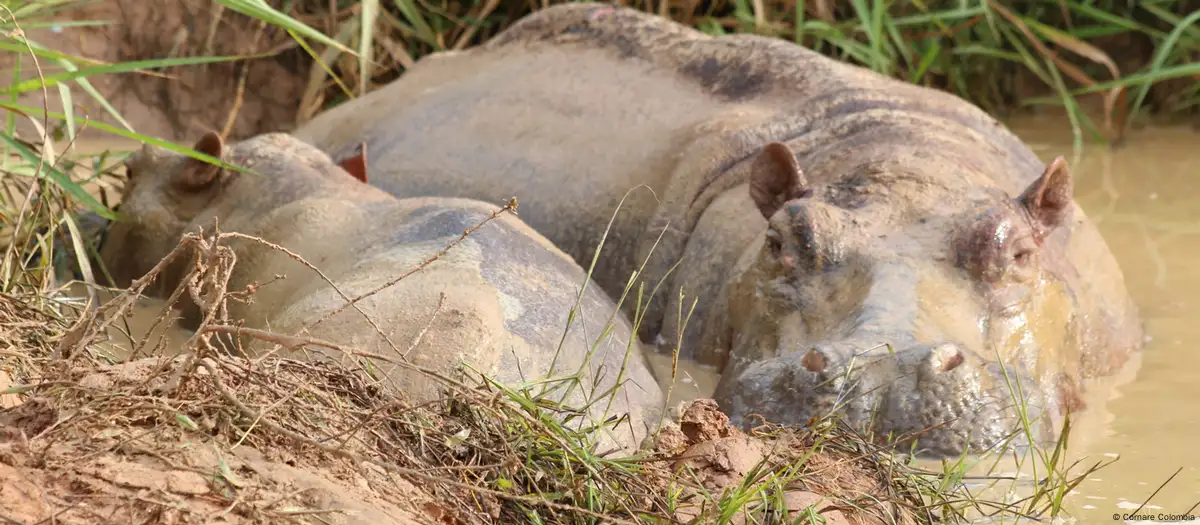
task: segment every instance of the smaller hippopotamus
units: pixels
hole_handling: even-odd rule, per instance
[[[363,182],[363,166],[351,160],[337,165],[324,153],[285,134],[266,134],[226,145],[217,134],[207,134],[192,148],[240,169],[230,169],[148,145],[126,160],[128,181],[119,211],[127,219],[109,224],[100,248],[100,259],[121,288],[147,273],[176,247],[185,233],[213,229],[253,236],[288,249],[321,270],[322,275],[285,253],[260,242],[241,238],[227,239],[237,257],[228,286],[232,291],[258,285],[252,302],[228,304],[230,318],[244,320],[244,326],[292,335],[308,327],[308,336],[388,358],[370,365],[412,402],[422,402],[440,395],[439,383],[428,374],[393,364],[400,359],[443,375],[463,364],[506,385],[574,375],[572,386],[555,384],[545,399],[582,409],[588,400],[589,426],[628,414],[600,438],[602,448],[636,449],[662,414],[663,395],[615,302],[590,283],[582,267],[510,213],[499,214],[427,266],[357,303],[362,313],[346,306],[346,297],[355,298],[383,286],[421,264],[498,210],[482,201],[452,198],[396,198]],[[180,284],[192,262],[179,258],[162,272],[147,293],[163,298]],[[200,324],[199,308],[187,301],[182,323],[193,330]],[[291,356],[320,355],[345,359],[332,349],[308,348],[313,354],[293,352]],[[268,350],[271,344],[244,338],[247,352]],[[283,282],[262,286],[279,274],[286,276]],[[393,343],[389,343],[374,328],[381,327]]]

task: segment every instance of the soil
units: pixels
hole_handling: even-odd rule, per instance
[[[425,506],[436,507],[429,497],[410,483],[376,468],[354,468],[302,449],[283,447],[257,448],[251,445],[232,447],[171,418],[171,409],[147,398],[138,410],[119,410],[111,402],[125,394],[148,393],[164,385],[157,373],[178,370],[185,359],[163,362],[150,358],[123,366],[79,367],[63,372],[79,379],[68,391],[28,398],[18,406],[0,413],[0,497],[4,502],[6,518],[27,524],[54,520],[59,523],[196,523],[208,520],[218,523],[254,523],[266,520],[352,524],[399,524],[436,523]]]
[[[188,141],[208,131],[226,131],[234,139],[293,127],[312,62],[286,33],[225,9],[210,0],[186,0],[164,3],[149,3],[136,0],[107,0],[80,4],[44,18],[57,21],[100,21],[103,25],[48,27],[24,30],[30,41],[83,60],[78,65],[86,68],[89,60],[104,63],[202,56],[242,56],[270,53],[261,58],[174,67],[163,70],[91,76],[88,80],[137,133],[170,140]],[[78,84],[70,83],[75,115],[121,128],[125,127]],[[46,98],[40,90],[24,93],[17,102],[21,105],[41,109],[45,101],[50,111],[62,113],[62,100],[57,88],[51,87]],[[37,78],[39,68],[47,76],[64,70],[45,56],[35,65],[27,53],[20,61],[20,76],[23,80]],[[17,55],[9,52],[0,57],[0,68],[11,70]],[[17,130],[24,136],[36,138],[36,130],[22,120]],[[103,137],[103,131],[85,129],[81,137]]]
[[[728,417],[720,411],[714,399],[701,399],[684,404],[677,424],[664,429],[657,438],[656,453],[672,459],[672,472],[685,474],[695,485],[683,491],[680,500],[686,502],[703,494],[718,494],[728,490],[734,490],[756,471],[768,456],[778,455],[790,462],[802,457],[812,444],[794,436],[776,436],[773,440],[748,436],[728,424]],[[809,507],[824,517],[828,525],[887,522],[886,518],[873,519],[845,507],[838,496],[830,497],[821,494],[832,494],[844,497],[854,494],[863,495],[886,490],[868,468],[847,459],[818,455],[809,459],[809,467],[816,471],[824,471],[825,475],[809,480],[800,487],[789,487],[782,492],[784,506],[792,513],[801,513]],[[675,516],[686,523],[698,515],[700,504],[681,510]],[[734,522],[752,522],[744,515]],[[848,510],[854,519],[847,516]]]

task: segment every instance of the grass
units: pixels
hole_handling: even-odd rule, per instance
[[[1059,105],[1068,110],[1080,136],[1085,131],[1098,140],[1119,140],[1128,128],[1152,110],[1164,116],[1194,111],[1200,101],[1196,80],[1200,78],[1200,12],[1186,12],[1187,1],[1025,0],[888,1],[878,0],[772,2],[768,0],[690,2],[648,1],[625,4],[663,15],[711,34],[754,33],[790,40],[832,56],[906,81],[948,90],[996,113],[1037,105]],[[326,43],[329,34],[340,44],[313,58],[322,66],[309,85],[306,100],[325,98],[327,104],[311,106],[314,110],[366,92],[396,76],[421,57],[435,51],[464,49],[487,39],[526,13],[556,2],[492,0],[437,4],[415,0],[338,2],[337,16],[329,16],[327,7],[299,3],[291,14],[319,21],[320,34],[300,33],[297,19],[279,11],[266,12],[259,0],[219,0],[222,5],[285,27],[299,38]],[[1101,109],[1098,123],[1079,105],[1082,98]]]
[[[804,430],[772,429],[760,439],[780,445],[749,470],[744,480],[724,493],[706,493],[687,475],[676,477],[659,457],[603,457],[594,450],[595,430],[566,424],[557,405],[529,385],[500,385],[482,378],[446,382],[459,396],[435,406],[398,406],[363,384],[354,370],[327,369],[294,360],[274,362],[288,373],[266,378],[264,370],[217,354],[207,355],[203,377],[180,362],[168,368],[201,387],[162,394],[149,407],[136,404],[148,395],[139,384],[121,384],[105,396],[79,386],[71,369],[54,365],[65,357],[93,372],[105,364],[92,349],[100,335],[94,304],[84,308],[62,294],[54,280],[55,264],[73,256],[91,287],[104,281],[84,255],[89,230],[72,213],[81,206],[113,217],[106,198],[87,188],[111,186],[111,165],[121,154],[79,154],[72,146],[80,130],[89,127],[196,156],[169,141],[138,134],[88,80],[102,74],[134,74],[259,56],[192,56],[105,64],[51,50],[25,38],[25,29],[80,22],[56,22],[67,1],[8,2],[0,13],[0,46],[14,58],[13,81],[0,92],[7,114],[2,157],[0,300],[4,338],[22,352],[4,357],[20,382],[5,393],[48,397],[65,412],[85,407],[124,423],[123,430],[209,439],[227,453],[244,441],[261,446],[287,446],[361,464],[365,461],[408,480],[418,480],[443,501],[463,502],[462,509],[439,509],[467,522],[596,523],[601,515],[614,521],[661,523],[682,510],[685,498],[708,503],[699,511],[716,523],[728,523],[745,510],[772,524],[782,519],[788,495],[797,485],[836,494],[839,490],[819,474],[831,464],[851,464],[868,472],[881,500],[906,508],[915,522],[956,521],[970,514],[1018,518],[1059,516],[1065,494],[1098,464],[1075,476],[1065,457],[1066,430],[1057,445],[1029,456],[1041,485],[1016,502],[987,501],[964,483],[978,463],[1002,458],[965,458],[944,462],[940,472],[923,471],[831,418]],[[877,1],[772,3],[766,0],[634,4],[712,33],[751,32],[784,38],[907,81],[947,89],[997,113],[1025,106],[1065,106],[1081,141],[1085,130],[1094,138],[1114,141],[1151,110],[1166,116],[1194,111],[1200,99],[1194,80],[1200,75],[1200,12],[1180,13],[1180,2],[1034,1],[883,2]],[[379,87],[426,54],[444,49],[463,49],[488,38],[540,4],[499,0],[446,4],[404,0],[352,2],[290,2],[270,6],[260,1],[218,0],[223,7],[282,27],[317,64],[301,106],[312,112]],[[113,428],[78,415],[37,439],[87,443]],[[340,451],[311,438],[332,430],[356,436],[373,433],[377,442]],[[34,91],[61,99],[62,112],[18,104],[18,95]],[[1111,56],[1122,40],[1148,42],[1148,52],[1129,61]],[[232,472],[218,469],[226,501],[235,502],[240,488]],[[96,105],[118,125],[90,121],[78,108]],[[644,301],[661,290],[627,289],[621,300]],[[1028,78],[1044,91],[1025,98],[1013,86]],[[285,396],[307,384],[329,387],[313,396]],[[1089,98],[1101,101],[1100,123],[1082,109]],[[35,137],[18,137],[14,131],[22,118],[38,131]],[[812,507],[790,522],[819,523]],[[204,421],[224,421],[224,433],[206,429]],[[86,103],[72,98],[72,85],[88,95]],[[838,495],[849,508],[870,503]],[[256,510],[278,519],[278,507]],[[66,140],[67,148],[57,152],[53,143]],[[21,80],[31,70],[36,80]]]

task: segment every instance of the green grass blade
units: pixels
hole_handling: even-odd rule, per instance
[[[44,87],[52,87],[60,83],[97,75],[111,73],[121,73],[146,69],[161,68],[183,65],[193,65],[256,58],[261,58],[261,56],[232,56],[228,57],[188,57],[134,61],[77,69],[73,68],[71,64],[64,61],[59,63],[66,67],[71,68],[69,71],[23,81],[5,88],[0,88],[0,94],[23,93],[38,90]]]
[[[355,54],[352,50],[321,32],[287,15],[276,10],[261,0],[216,0],[218,4],[237,12],[271,24],[279,26],[312,40],[317,41],[325,45],[337,48],[346,53]]]
[[[1148,73],[1160,73],[1171,54],[1176,48],[1185,31],[1200,21],[1200,11],[1199,9],[1178,23],[1175,27],[1159,45],[1150,64]],[[1145,82],[1139,86],[1130,110],[1130,115],[1136,117],[1153,83]]]
[[[928,48],[922,56],[916,68],[910,76],[909,81],[915,84],[919,84],[935,61],[939,56],[941,52],[941,47],[937,40],[933,40]]]
[[[1183,20],[1177,15],[1158,6],[1147,3],[1140,6],[1143,9],[1151,13],[1175,27],[1184,27],[1184,30],[1188,32],[1188,38],[1200,40],[1200,27],[1196,27],[1195,25],[1183,24]]]
[[[76,133],[73,99],[69,85],[58,82],[57,86],[65,118],[64,121],[66,125],[68,138],[74,140]],[[59,61],[60,65],[67,67],[72,67],[72,65],[65,61]],[[12,95],[16,96],[18,92],[13,92]]]
[[[1119,80],[1109,81],[1077,89],[1071,92],[1075,96],[1109,90],[1115,87],[1127,87],[1150,83],[1154,83],[1172,79],[1200,75],[1200,63],[1187,63],[1148,72],[1126,76]]]
[[[45,177],[92,210],[105,217],[111,219],[115,218],[112,212],[67,175],[54,166],[45,163],[43,167],[45,171]],[[41,163],[41,157],[29,149],[22,143],[7,135],[2,135],[0,139],[13,151],[35,166]]]
[[[361,32],[358,57],[359,65],[359,94],[366,94],[371,74],[372,47],[374,36],[374,29],[378,18],[379,6],[378,0],[363,0],[360,6],[362,10],[361,21]]]
[[[190,147],[177,145],[167,141],[150,136],[128,131],[97,121],[91,121],[87,125],[112,134],[159,147],[196,159],[219,165],[224,168],[252,174],[250,170],[231,165],[213,157],[195,152]],[[13,103],[0,102],[0,109],[6,109],[40,117],[44,115],[57,119],[66,119],[65,115],[55,112]]]
[[[411,0],[394,0],[393,4],[397,7],[412,26],[417,38],[436,49],[440,49],[436,34],[423,15],[423,10],[418,8]]]

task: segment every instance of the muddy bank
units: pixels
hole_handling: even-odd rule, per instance
[[[611,523],[643,522],[652,516],[671,517],[684,523],[708,523],[735,495],[747,497],[736,523],[823,515],[827,523],[926,523],[933,517],[916,511],[938,480],[913,474],[864,443],[830,433],[779,431],[748,436],[731,427],[710,399],[683,404],[676,424],[668,424],[644,458],[599,458],[582,436],[548,423],[545,410],[520,407],[496,391],[466,379],[444,383],[449,397],[418,407],[390,395],[355,367],[267,357],[251,361],[215,353],[206,338],[194,338],[185,355],[146,357],[118,365],[93,353],[91,345],[101,341],[95,319],[56,318],[19,297],[0,295],[0,344],[7,349],[0,362],[18,388],[4,397],[0,418],[0,490],[5,494],[4,517],[26,524],[52,519],[59,523],[312,523],[477,524],[529,522],[536,513],[544,523],[573,523],[600,515]]]
[[[95,121],[157,138],[180,141],[213,130],[239,137],[293,126],[312,61],[284,31],[230,11],[209,0],[188,0],[159,5],[129,0],[103,0],[60,9],[53,13],[22,20],[29,28],[23,30],[31,42],[71,57],[79,69],[111,63],[158,59],[214,56],[254,58],[126,73],[93,75],[86,78],[104,100],[98,100],[82,86],[72,81],[70,89],[73,114],[85,137],[96,138],[110,136],[84,122]],[[55,61],[43,55],[36,65],[28,54],[5,53],[0,59],[0,68],[8,72],[19,64],[22,81],[47,76],[66,71]],[[45,102],[50,112],[63,113],[63,99],[57,86],[44,91],[40,89],[24,92],[16,103],[40,110]],[[18,134],[34,138],[36,131],[23,119],[18,119]],[[53,120],[49,130],[65,137],[66,128]]]

